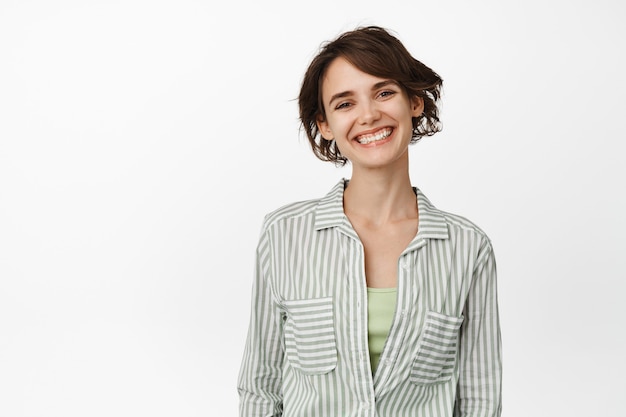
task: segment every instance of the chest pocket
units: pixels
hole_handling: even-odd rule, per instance
[[[444,382],[449,380],[453,375],[458,349],[460,327],[464,319],[463,317],[450,316],[435,312],[429,311],[426,316],[424,326],[419,343],[418,351],[412,365],[410,379],[414,384],[423,385]]]
[[[304,373],[312,375],[328,373],[337,366],[337,352],[333,311],[333,301],[331,296],[322,298],[299,300],[290,300],[282,302],[286,309],[286,320],[284,326],[285,352],[290,365]]]

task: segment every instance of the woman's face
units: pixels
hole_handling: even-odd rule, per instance
[[[350,160],[354,169],[363,168],[379,168],[397,165],[398,161],[408,161],[408,148],[412,135],[412,118],[420,115],[423,110],[423,101],[417,97],[409,99],[403,89],[393,80],[379,78],[361,71],[340,56],[330,63],[322,83],[322,97],[325,113],[325,119],[320,118],[317,123],[323,138],[327,140],[335,140],[341,154]]]

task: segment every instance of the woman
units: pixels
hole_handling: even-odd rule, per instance
[[[300,118],[315,154],[322,160],[353,166],[350,180],[341,180],[324,198],[284,206],[266,216],[258,247],[250,326],[239,380],[240,416],[386,416],[499,416],[501,408],[501,352],[497,302],[495,261],[490,240],[477,226],[462,217],[437,210],[409,179],[409,144],[440,130],[437,106],[442,80],[436,73],[412,57],[399,40],[380,27],[366,27],[345,33],[325,46],[309,65],[299,95]]]

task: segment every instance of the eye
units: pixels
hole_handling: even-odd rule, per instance
[[[396,92],[392,90],[384,90],[379,93],[379,97],[383,98],[387,98],[392,96],[396,94]]]
[[[345,109],[351,106],[351,103],[347,102],[341,102],[343,103],[339,103],[335,108],[336,110]]]

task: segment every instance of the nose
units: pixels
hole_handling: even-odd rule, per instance
[[[371,100],[366,100],[368,101],[363,101],[360,109],[359,118],[359,123],[363,125],[367,125],[372,123],[380,118],[380,112],[375,101]]]

